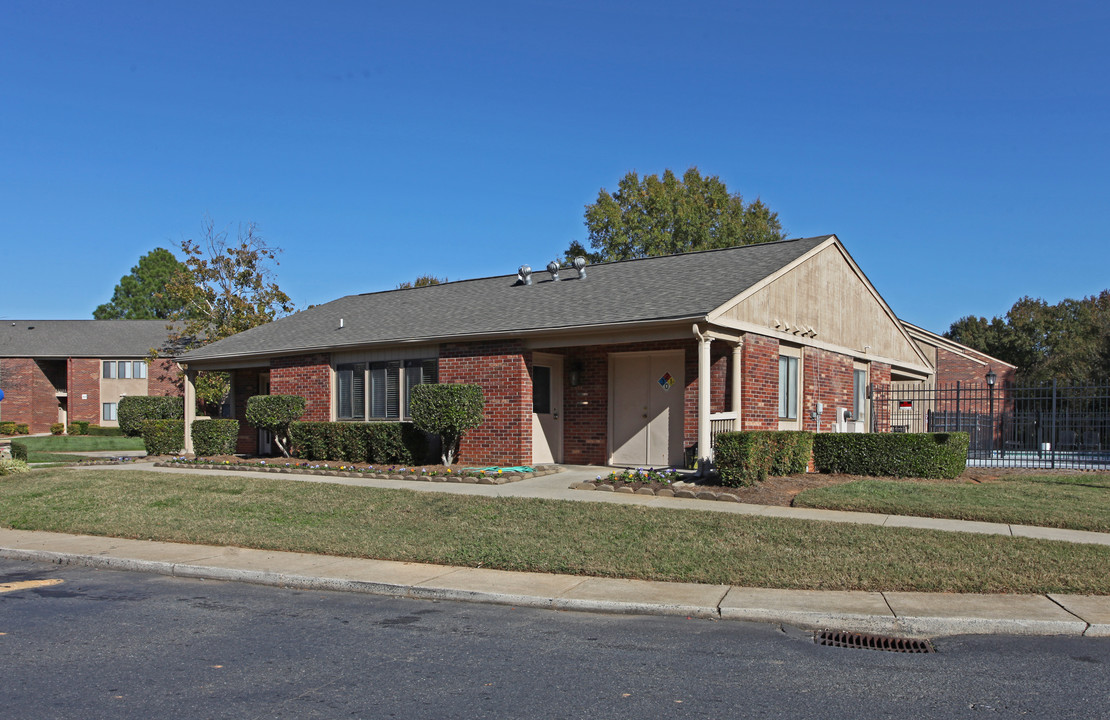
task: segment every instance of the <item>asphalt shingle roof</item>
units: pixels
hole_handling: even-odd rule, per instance
[[[593,327],[701,317],[832,237],[824,236],[587,266],[587,278],[579,280],[574,269],[561,269],[558,283],[542,268],[533,268],[533,286],[518,285],[515,274],[408,289],[347,296],[252,329],[182,355],[184,362],[314,351],[394,342],[439,341],[478,335],[501,335],[576,327]]]
[[[0,320],[0,357],[34,357],[49,358],[82,357],[90,358],[145,357],[151,348],[163,348],[168,335],[166,320]]]

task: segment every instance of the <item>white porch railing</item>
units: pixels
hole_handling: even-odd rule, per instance
[[[734,412],[722,412],[710,414],[710,434],[711,446],[715,446],[715,438],[719,433],[732,431],[736,429],[737,414]]]

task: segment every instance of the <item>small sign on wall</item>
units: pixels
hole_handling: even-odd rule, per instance
[[[665,372],[658,380],[659,385],[661,386],[664,391],[668,391],[674,384],[675,382],[674,378],[669,372]]]

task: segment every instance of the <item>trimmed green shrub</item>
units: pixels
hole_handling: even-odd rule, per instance
[[[143,422],[149,420],[184,420],[184,403],[182,397],[162,396],[127,396],[120,399],[117,409],[117,415],[119,427],[125,435],[133,437],[140,436],[143,431]]]
[[[484,421],[484,396],[480,386],[467,384],[420,384],[412,388],[409,408],[415,426],[423,431],[440,437],[443,464],[448,466],[452,464],[457,454],[460,441],[464,434]]]
[[[426,434],[409,423],[397,422],[373,422],[367,423],[298,421],[291,424],[290,433],[293,456],[307,460],[332,460],[378,464],[425,464],[428,452],[428,439]]]
[[[15,434],[20,435],[30,435],[30,428],[29,424],[25,423],[17,423],[15,429]]]
[[[13,458],[0,458],[0,476],[6,476],[29,471],[29,466],[25,461]]]
[[[17,424],[13,421],[0,421],[0,435],[12,435],[16,434],[16,426]]]
[[[70,435],[78,435],[83,436],[89,434],[90,423],[87,421],[74,421],[69,425],[69,429],[68,431]]]
[[[184,421],[180,419],[159,419],[143,421],[141,436],[145,444],[148,455],[163,455],[176,454],[182,451],[184,447]]]
[[[730,487],[748,486],[763,481],[769,476],[781,476],[806,471],[813,449],[814,437],[812,433],[799,431],[749,431],[719,433],[715,440],[714,460],[721,484]]]
[[[87,434],[91,436],[101,436],[120,437],[125,435],[119,427],[103,427],[96,425],[89,425]]]
[[[60,436],[64,433],[66,428],[65,424],[59,422],[57,423],[52,423],[50,427],[50,431],[52,435]]]
[[[238,438],[239,422],[233,419],[200,419],[193,422],[191,426],[194,451],[197,456],[226,455],[234,454]]]
[[[304,397],[293,395],[260,395],[248,398],[245,416],[248,422],[255,427],[269,431],[279,449],[284,457],[290,457],[290,427],[305,411],[306,401]]]
[[[841,473],[857,475],[931,478],[956,478],[966,469],[969,433],[953,433],[868,433],[820,434],[815,439],[814,458],[817,471],[825,473]]]
[[[11,441],[10,448],[12,458],[24,461],[27,461],[28,457],[28,451],[26,445],[18,441]]]
[[[397,422],[388,423],[371,423],[371,462],[385,464],[425,464],[428,460],[428,434],[416,427],[413,423]]]

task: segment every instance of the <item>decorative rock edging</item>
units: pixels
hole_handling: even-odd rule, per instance
[[[489,485],[500,485],[561,472],[563,468],[556,466],[537,466],[533,473],[490,473],[472,474],[456,473],[440,475],[425,475],[339,470],[321,467],[317,468],[249,465],[180,463],[175,462],[156,462],[153,466],[164,468],[209,470],[246,471],[269,473],[328,476],[333,477],[401,480],[410,481],[463,483]]]
[[[646,487],[642,487],[636,490],[623,483],[617,486],[607,483],[585,482],[571,484],[569,489],[589,491],[614,492],[625,494],[632,494],[671,498],[695,499],[728,502],[740,502],[736,495],[725,492],[716,492],[695,487],[692,489],[688,487],[673,489],[666,488],[658,490]]]

